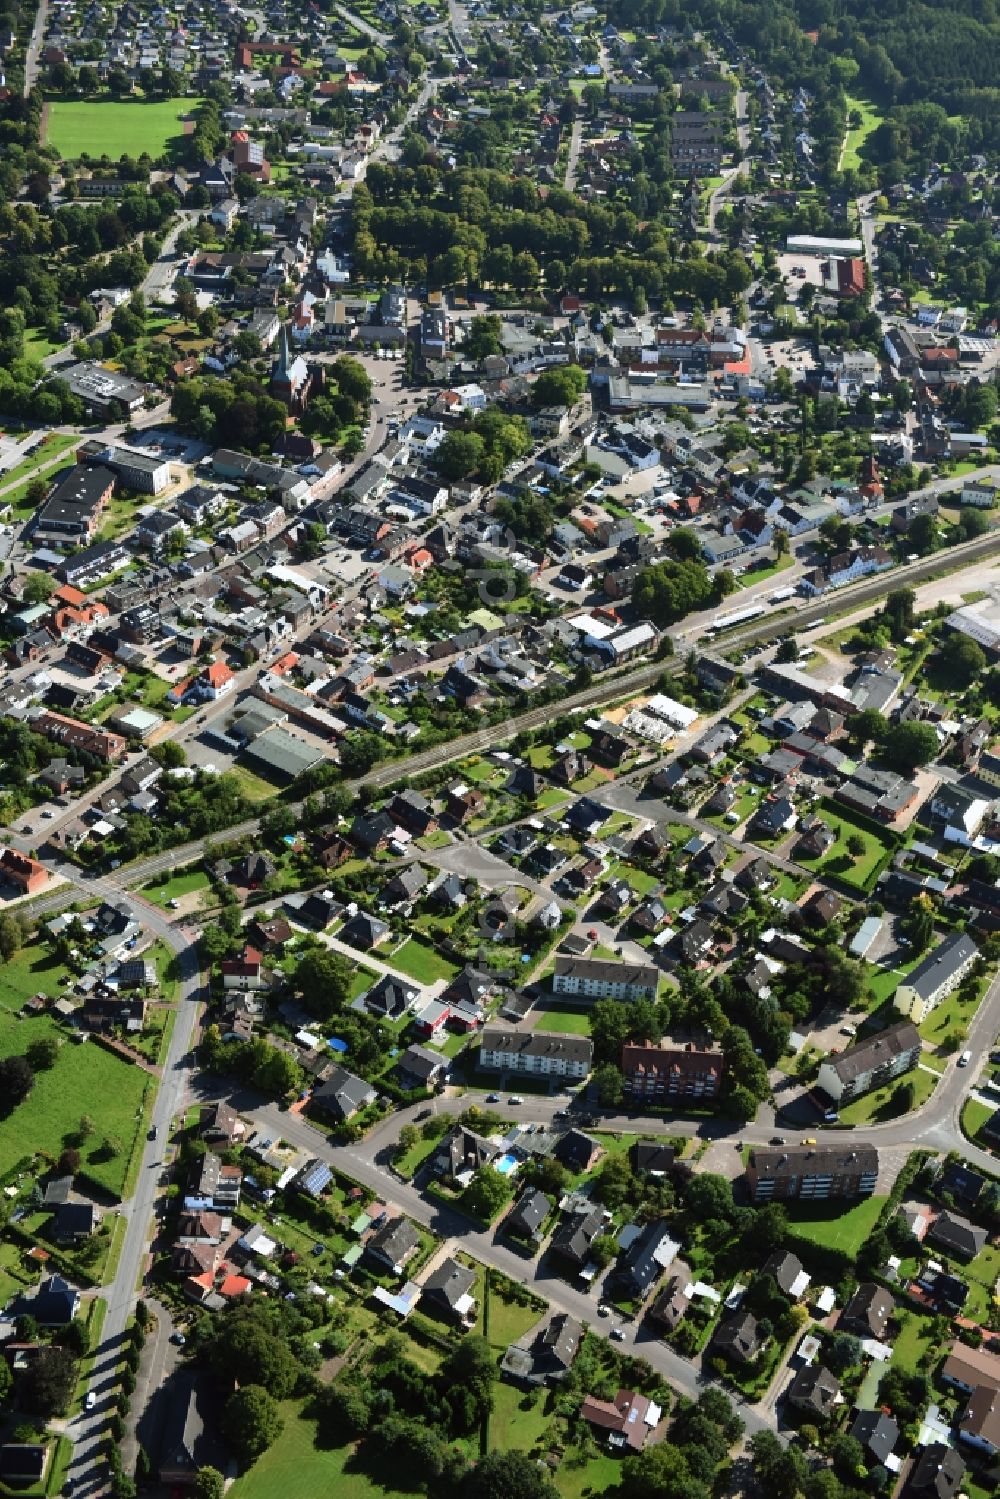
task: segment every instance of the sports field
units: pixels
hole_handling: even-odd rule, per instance
[[[169,143],[184,135],[183,117],[193,113],[200,101],[179,97],[160,101],[118,100],[80,101],[53,101],[48,104],[45,143],[56,147],[62,159],[73,160],[85,154],[98,158],[105,155],[116,161],[124,154],[138,157],[145,152],[154,158],[161,157]]]

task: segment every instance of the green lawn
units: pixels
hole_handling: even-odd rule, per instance
[[[539,1017],[537,1029],[564,1034],[587,1036],[590,1032],[589,1011],[570,1008],[554,1004],[548,1007],[543,1000],[535,1007]]]
[[[393,952],[388,960],[390,966],[408,975],[420,983],[431,984],[440,979],[452,979],[458,970],[456,966],[440,956],[430,947],[414,938],[409,938]]]
[[[841,1209],[837,1203],[817,1204],[811,1208],[793,1204],[788,1208],[792,1235],[824,1247],[840,1250],[849,1255],[855,1255],[874,1230],[886,1198],[874,1196],[846,1210]]]
[[[243,765],[238,763],[230,766],[227,773],[237,779],[241,793],[250,801],[256,803],[262,802],[276,796],[281,788]],[[173,712],[172,717],[176,719],[180,710]]]
[[[988,1244],[969,1264],[966,1271],[970,1284],[970,1298],[965,1309],[967,1315],[984,1321],[994,1303],[994,1290],[1000,1277],[1000,1248]]]
[[[921,1106],[933,1093],[937,1079],[926,1071],[916,1068],[895,1081],[888,1087],[876,1089],[864,1095],[840,1110],[841,1123],[856,1126],[876,1121],[898,1117],[893,1108],[893,1100],[899,1092],[912,1085],[914,1094],[912,1106],[902,1112],[908,1112]]]
[[[186,98],[173,98],[161,101],[66,101],[52,100],[48,106],[48,122],[45,143],[55,147],[63,160],[75,160],[84,154],[99,157],[105,154],[114,160],[127,153],[136,157],[146,151],[153,158],[162,157],[169,143],[183,136],[182,118],[193,113],[200,101]]]
[[[984,981],[978,988],[973,998],[963,999],[960,990],[955,990],[918,1026],[921,1036],[929,1042],[940,1045],[948,1036],[957,1036],[964,1039],[969,1025],[979,1006],[985,987]]]
[[[4,1121],[0,1136],[0,1174],[41,1150],[55,1158],[73,1136],[82,1115],[90,1114],[96,1131],[82,1146],[84,1169],[116,1196],[121,1194],[136,1133],[141,1124],[141,1110],[149,1075],[90,1041],[80,1045],[65,1039],[53,1020],[47,1016],[17,1020],[8,1010],[0,1010],[0,1055],[22,1054],[31,1041],[50,1036],[63,1041],[54,1068],[37,1074],[31,1093]],[[104,1147],[105,1140],[114,1141],[116,1153],[110,1157]]]
[[[820,860],[801,859],[802,863],[827,877],[833,876],[848,884],[865,890],[870,888],[891,857],[894,845],[844,813],[835,812],[829,802],[822,802],[819,815],[838,839],[825,857]],[[847,851],[846,840],[854,836],[860,837],[864,845],[864,852],[856,857]]]
[[[545,1414],[546,1394],[544,1390],[526,1393],[520,1387],[499,1380],[494,1387],[494,1407],[489,1424],[490,1443],[495,1448],[505,1450],[516,1448],[523,1451],[530,1451],[552,1424],[552,1418]]]
[[[281,1436],[228,1491],[233,1499],[277,1499],[281,1495],[294,1494],[297,1499],[328,1499],[333,1493],[340,1499],[392,1499],[395,1491],[385,1490],[362,1473],[350,1471],[351,1447],[322,1448],[315,1446],[315,1424],[302,1416],[295,1402],[283,1402],[280,1409],[285,1423]]]
[[[971,1139],[975,1141],[981,1128],[995,1113],[996,1109],[981,1103],[974,1099],[968,1099],[964,1105],[961,1116],[961,1125],[963,1132]],[[980,1141],[984,1148],[988,1148],[984,1142]]]
[[[17,1010],[37,992],[58,998],[63,992],[62,980],[67,972],[43,943],[33,942],[18,951],[7,963],[0,965],[0,1009]]]
[[[911,1373],[917,1370],[921,1356],[936,1343],[931,1319],[906,1309],[897,1308],[896,1316],[901,1325],[900,1333],[893,1342],[892,1365]]]
[[[771,578],[775,577],[793,565],[795,559],[790,553],[786,554],[760,567],[751,567],[745,570],[737,579],[737,589],[746,588]]]
[[[184,871],[171,877],[164,882],[163,877],[158,877],[143,887],[143,893],[151,902],[164,908],[168,907],[170,901],[207,889],[210,883],[207,873],[201,868]]]
[[[864,100],[849,95],[846,101],[849,115],[856,110],[861,116],[863,122],[855,128],[848,127],[841,162],[841,170],[858,169],[861,164],[860,149],[869,135],[874,131],[881,122],[881,113]]]
[[[35,450],[12,468],[0,474],[0,489],[6,489],[11,486],[30,480],[41,466],[60,456],[79,443],[79,436],[51,433],[43,438]],[[17,504],[17,495],[10,493],[0,497],[6,503]],[[49,470],[45,477],[47,483],[57,470]]]
[[[55,341],[49,339],[43,329],[37,328],[26,331],[24,342],[25,353],[28,358],[41,360],[64,346],[65,340]]]

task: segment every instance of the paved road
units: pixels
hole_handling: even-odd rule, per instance
[[[274,1135],[308,1150],[402,1208],[409,1216],[443,1238],[460,1240],[462,1249],[543,1297],[553,1310],[565,1312],[590,1325],[594,1332],[608,1337],[615,1320],[597,1316],[597,1294],[580,1291],[557,1275],[546,1257],[530,1262],[507,1246],[499,1231],[478,1229],[462,1214],[424,1195],[412,1186],[371,1162],[365,1149],[333,1146],[306,1121],[269,1103],[253,1110],[254,1120]],[[634,1350],[676,1389],[695,1399],[708,1384],[693,1363],[681,1357],[642,1327],[625,1321],[623,1350]],[[746,1406],[740,1412],[750,1432],[773,1427],[773,1419]]]
[[[977,561],[1000,550],[1000,530],[948,550],[869,579],[824,598],[799,606],[793,620],[788,616],[761,620],[725,636],[721,648],[728,649],[772,638],[793,626],[800,633],[806,625],[820,623],[831,611],[878,602],[892,589],[921,581],[944,569],[955,570],[964,563]],[[551,721],[553,706],[547,705],[446,742],[401,761],[390,761],[349,785],[355,788],[365,785],[380,787],[489,749],[523,731],[540,727]],[[676,656],[599,679],[583,690],[565,697],[558,706],[559,713],[579,712],[623,699],[652,685],[661,674],[678,675],[683,669],[687,647],[704,640],[705,632],[718,618],[718,610],[710,610],[686,620],[675,634]],[[203,856],[206,840],[196,840],[129,865],[118,877],[138,887],[170,867],[189,863]],[[53,911],[72,903],[72,894],[56,893],[32,909]],[[12,833],[10,843],[26,853],[36,846],[39,833]],[[226,830],[225,837],[239,838],[259,831],[256,817]],[[742,605],[742,596],[733,596],[733,613]]]
[[[370,40],[384,46],[392,40],[388,34],[380,31],[365,20],[341,4],[335,4],[333,9],[355,29]]]
[[[583,119],[578,113],[573,122],[564,181],[564,188],[568,191],[572,191],[575,185],[578,164],[582,143]]]
[[[194,933],[173,928],[156,909],[107,881],[92,881],[85,886],[88,896],[126,899],[133,907],[135,916],[176,953],[179,966],[179,990],[177,1018],[163,1066],[163,1074],[151,1121],[157,1137],[143,1142],[141,1164],[134,1193],[121,1206],[127,1221],[126,1236],[115,1281],[101,1292],[108,1303],[102,1338],[89,1386],[95,1397],[94,1409],[82,1412],[71,1424],[67,1432],[75,1446],[68,1473],[76,1495],[96,1496],[106,1490],[106,1471],[100,1459],[103,1429],[112,1405],[117,1382],[116,1372],[123,1339],[135,1306],[140,1278],[146,1263],[156,1191],[172,1120],[182,1111],[189,1083],[191,1046],[202,992]],[[142,1414],[136,1401],[134,1416]]]
[[[25,58],[23,94],[26,98],[37,82],[41,71],[40,60],[48,14],[48,0],[39,0],[34,23]]]
[[[158,258],[149,269],[141,287],[148,307],[161,303],[172,302],[172,288],[179,270],[179,258],[175,249],[177,241],[182,232],[197,222],[202,210],[187,210],[181,209],[175,222],[166,235]]]

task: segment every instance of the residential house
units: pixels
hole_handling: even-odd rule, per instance
[[[406,1088],[422,1089],[432,1089],[438,1086],[448,1071],[448,1059],[440,1053],[415,1044],[408,1047],[396,1063],[396,1072],[402,1086]]]
[[[435,1173],[459,1180],[468,1179],[481,1167],[491,1164],[502,1152],[502,1147],[491,1140],[487,1139],[464,1127],[456,1127],[443,1141],[434,1158]]]
[[[816,1363],[800,1368],[788,1388],[786,1397],[790,1404],[813,1420],[826,1420],[833,1415],[841,1398],[839,1381],[821,1364]]]
[[[552,1202],[545,1194],[536,1189],[528,1189],[518,1200],[514,1207],[507,1215],[504,1221],[504,1232],[520,1237],[531,1239],[535,1238],[552,1209]]]
[[[915,1025],[909,1021],[903,1021],[824,1060],[819,1067],[818,1083],[827,1096],[839,1104],[844,1104],[917,1067],[921,1053],[921,1037]]]
[[[862,1282],[838,1318],[838,1330],[845,1331],[864,1339],[873,1339],[878,1342],[886,1342],[886,1334],[890,1320],[895,1312],[895,1302],[890,1293],[882,1287],[870,1282]]]
[[[895,1419],[883,1411],[860,1410],[848,1432],[861,1446],[867,1466],[879,1465],[884,1468],[892,1457],[899,1437],[899,1426]]]
[[[476,1271],[459,1263],[449,1256],[444,1259],[424,1281],[421,1290],[421,1301],[446,1316],[461,1321],[468,1321],[475,1311],[475,1298],[471,1293],[476,1281]]]
[[[756,1147],[751,1150],[745,1176],[751,1201],[790,1200],[817,1201],[872,1196],[877,1185],[879,1164],[877,1150],[871,1145],[849,1142],[842,1146]]]
[[[246,1126],[235,1109],[225,1102],[203,1105],[200,1110],[198,1130],[200,1138],[209,1141],[216,1141],[231,1144],[242,1139],[246,1131]]]
[[[527,1348],[515,1343],[508,1348],[501,1365],[502,1372],[514,1380],[532,1385],[558,1383],[569,1371],[576,1356],[583,1334],[583,1326],[567,1313],[556,1313],[534,1337]]]
[[[551,1252],[581,1268],[587,1264],[594,1240],[605,1231],[606,1220],[604,1212],[598,1208],[592,1208],[586,1211],[571,1213],[560,1224],[553,1235],[550,1244]]]
[[[375,1088],[362,1079],[355,1076],[342,1067],[334,1066],[328,1075],[312,1092],[311,1105],[340,1122],[346,1122],[374,1102],[377,1095]]]
[[[924,957],[916,968],[902,978],[894,996],[894,1007],[918,1025],[954,990],[979,956],[979,951],[972,939],[964,932],[952,932]]]
[[[711,1100],[718,1096],[724,1075],[722,1052],[694,1047],[694,1043],[681,1047],[658,1046],[648,1041],[641,1045],[627,1044],[623,1046],[621,1062],[625,1093],[631,1098],[657,1101],[677,1098]]]
[[[599,1432],[606,1435],[608,1446],[617,1451],[640,1452],[662,1417],[662,1410],[645,1396],[619,1388],[612,1402],[589,1396],[585,1398],[580,1408],[580,1416]]]
[[[364,1255],[381,1269],[399,1276],[407,1263],[419,1249],[421,1242],[419,1233],[407,1217],[388,1218],[365,1242]]]
[[[670,1268],[680,1246],[671,1236],[665,1222],[653,1219],[637,1231],[623,1250],[615,1268],[615,1280],[624,1287],[629,1297],[638,1300],[643,1299],[664,1271]]]
[[[973,1224],[967,1219],[949,1211],[943,1211],[936,1215],[925,1236],[926,1242],[936,1245],[947,1255],[964,1259],[972,1259],[984,1248],[989,1236],[987,1230]]]
[[[711,1348],[735,1364],[746,1365],[754,1362],[762,1350],[766,1341],[755,1318],[748,1312],[742,1312],[721,1322],[713,1335]]]
[[[965,1464],[955,1449],[942,1442],[933,1442],[921,1448],[916,1461],[910,1472],[906,1492],[913,1499],[956,1499],[962,1487],[965,1474]]]
[[[585,998],[655,999],[658,986],[659,973],[655,966],[602,960],[557,956],[552,983],[553,993]]]

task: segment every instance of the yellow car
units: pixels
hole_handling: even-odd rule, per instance
[[[814,1146],[818,1143],[815,1137],[808,1137],[801,1140],[801,1145],[806,1146]]]

